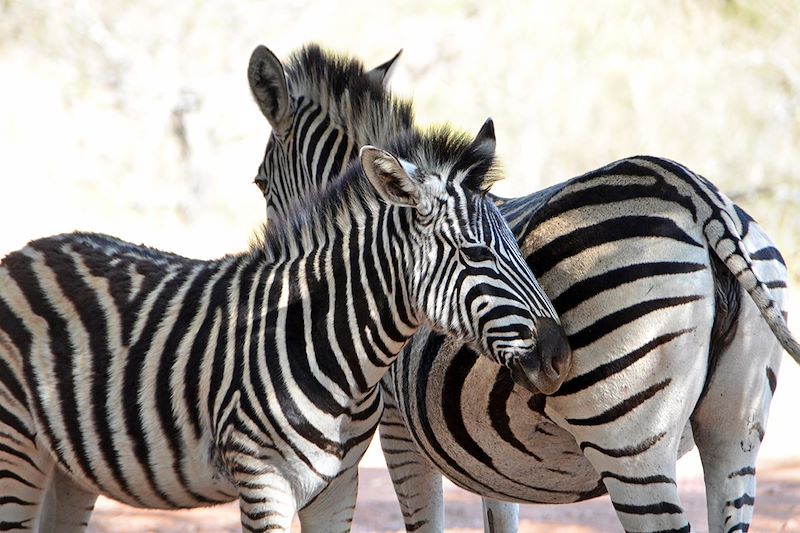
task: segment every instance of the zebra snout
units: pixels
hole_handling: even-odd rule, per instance
[[[565,333],[562,327],[551,318],[539,318],[537,322],[537,342],[533,350],[522,357],[516,359],[512,367],[512,377],[517,384],[534,393],[553,394],[558,390],[564,381],[570,369],[572,357],[572,352]]]

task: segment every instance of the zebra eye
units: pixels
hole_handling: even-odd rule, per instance
[[[266,192],[267,185],[267,181],[264,179],[259,175],[254,179],[254,183],[259,189],[264,195]]]
[[[494,261],[494,255],[487,245],[477,245],[463,246],[461,250],[464,255],[469,261],[473,262]]]

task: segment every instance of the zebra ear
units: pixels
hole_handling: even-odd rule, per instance
[[[385,84],[391,75],[394,64],[401,54],[403,50],[401,48],[391,59],[367,72],[366,75],[369,79],[378,84]]]
[[[495,150],[496,144],[495,129],[494,131],[493,121],[491,118],[487,118],[472,143],[472,147],[481,149],[493,155]]]
[[[371,146],[363,146],[360,151],[360,159],[362,167],[367,177],[380,196],[388,203],[394,205],[416,208],[419,203],[419,182],[409,175],[416,170],[415,166],[407,162],[403,162],[387,151]]]
[[[250,59],[248,70],[248,78],[251,91],[260,109],[274,130],[281,130],[289,116],[289,101],[288,90],[283,67],[275,55],[263,45],[259,45],[253,52]]]

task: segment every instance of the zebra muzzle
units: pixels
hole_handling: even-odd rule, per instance
[[[533,393],[552,394],[558,390],[566,378],[571,366],[572,352],[565,333],[563,329],[556,321],[549,318],[539,318],[536,323],[537,341],[535,348],[524,355],[515,359],[511,366],[512,379],[519,385]]]

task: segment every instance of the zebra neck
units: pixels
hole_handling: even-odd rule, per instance
[[[361,210],[347,205],[335,218],[336,225],[323,219],[297,235],[297,242],[287,247],[283,258],[265,267],[260,282],[254,283],[255,301],[263,301],[264,330],[276,332],[277,355],[293,368],[292,375],[304,375],[333,391],[330,402],[341,404],[354,398],[362,398],[372,392],[406,342],[416,330],[419,322],[416,311],[410,303],[408,251],[402,248],[397,225],[402,216],[376,203]]]

